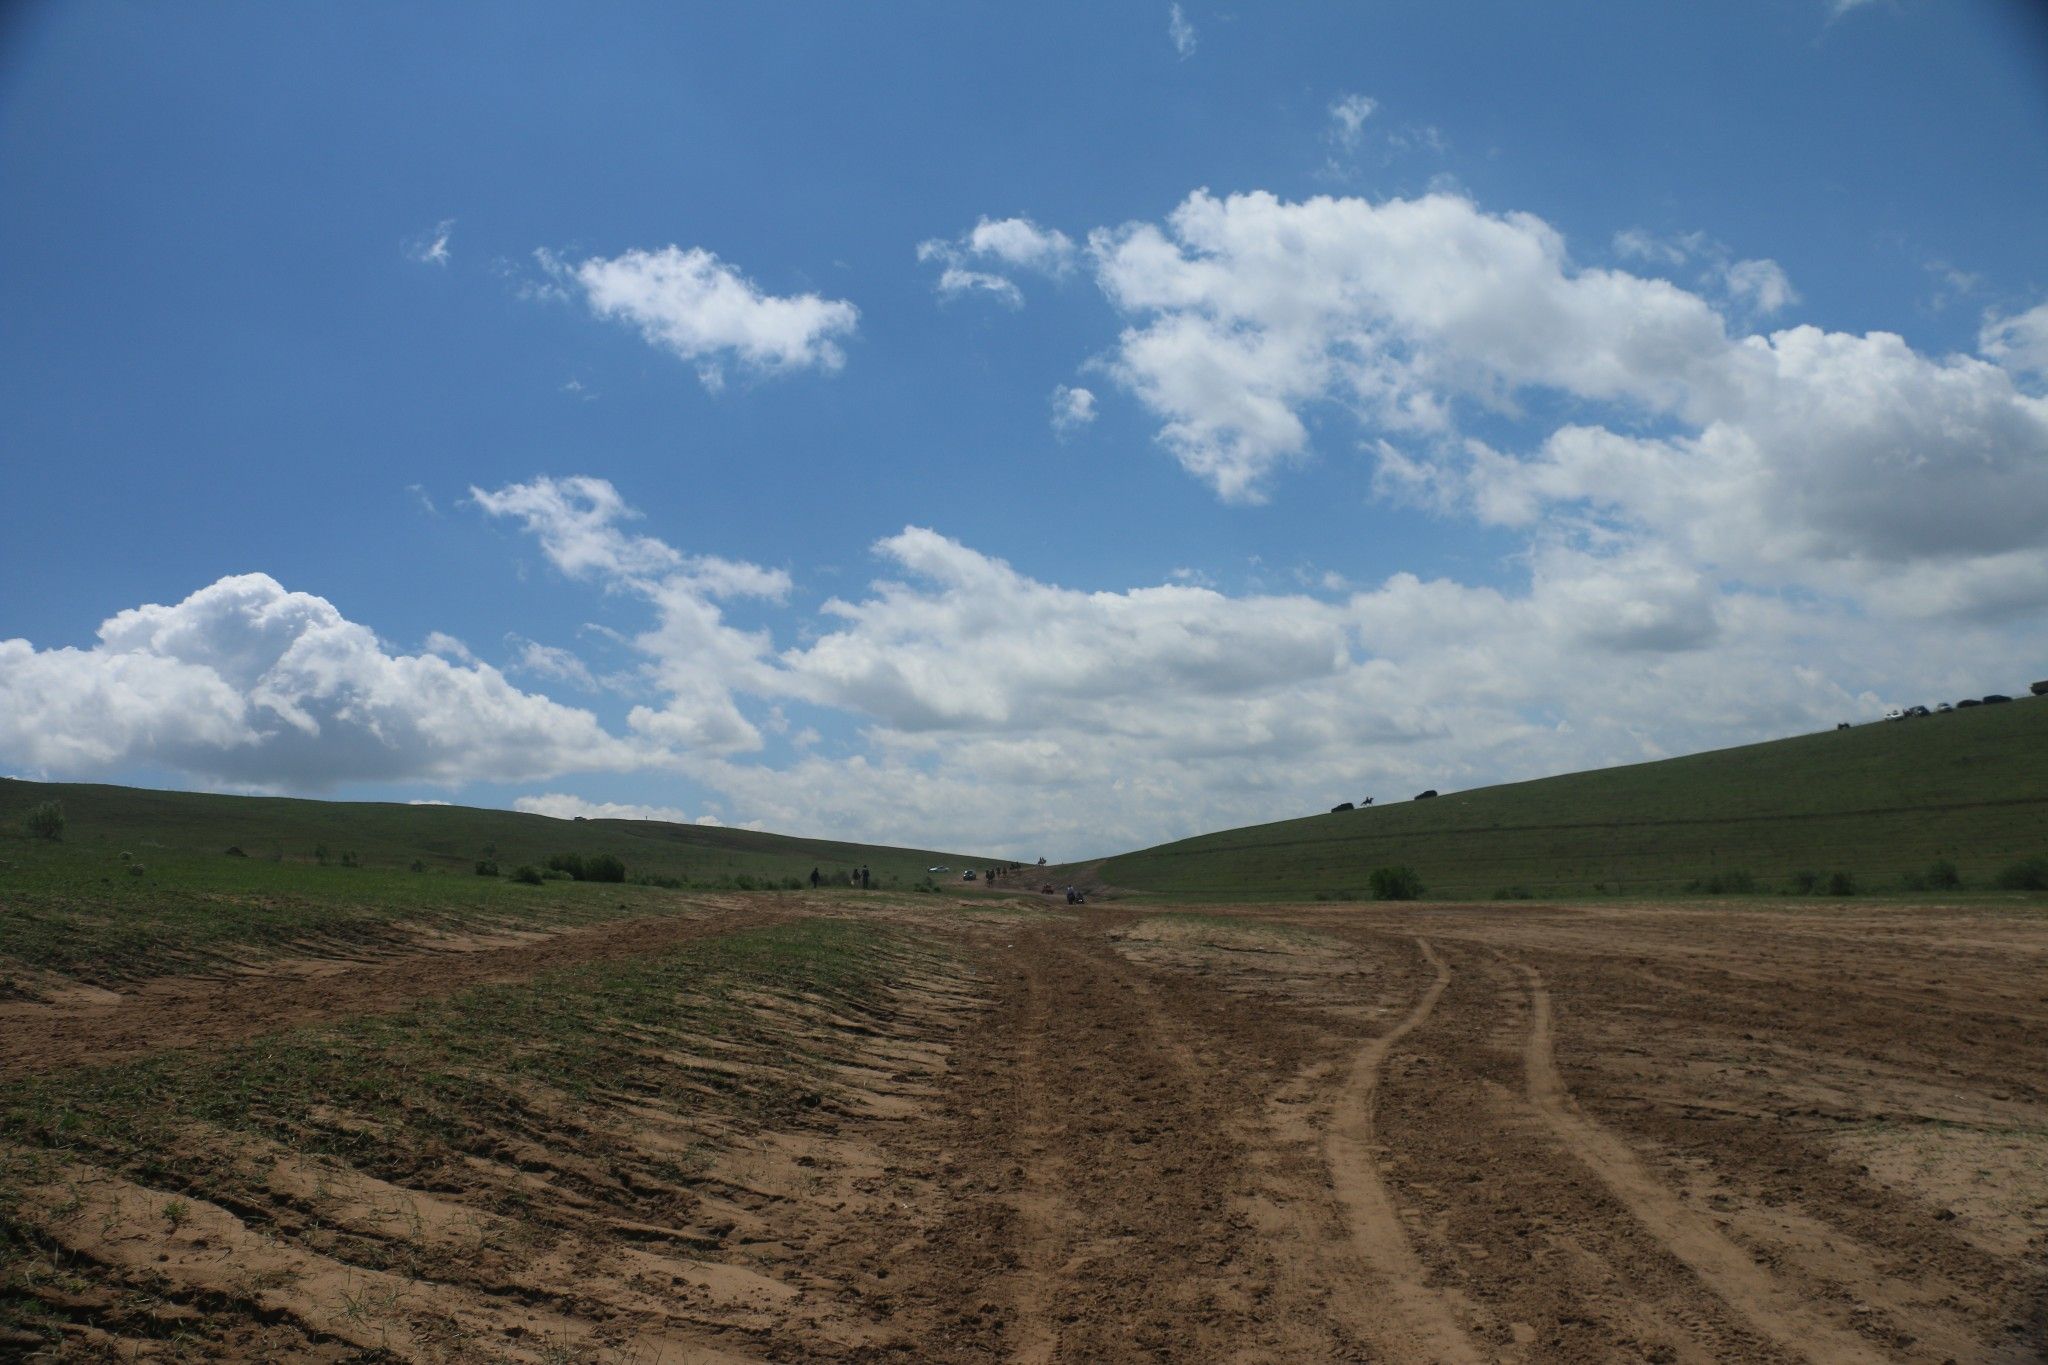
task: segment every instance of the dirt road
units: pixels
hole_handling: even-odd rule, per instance
[[[721,1136],[717,1155],[691,1175],[626,1175],[624,1186],[675,1183],[667,1220],[599,1182],[558,1180],[579,1152],[573,1127],[546,1139],[521,1209],[561,1191],[555,1215],[520,1214],[483,1180],[412,1193],[452,1212],[544,1222],[546,1247],[409,1263],[386,1237],[369,1257],[335,1208],[296,1224],[258,1195],[180,1191],[208,1215],[180,1229],[122,1214],[161,1197],[106,1152],[70,1182],[71,1218],[33,1191],[22,1215],[72,1275],[115,1287],[166,1280],[212,1324],[211,1350],[335,1359],[1022,1361],[2022,1361],[2048,1356],[2048,917],[1993,909],[1728,907],[1274,907],[1042,910],[983,902],[796,901],[680,922],[673,935],[716,932],[754,916],[857,915],[941,948],[945,963],[899,981],[871,1018],[804,1017],[791,1038],[852,1040],[827,1103]],[[254,1257],[256,1236],[291,1253],[292,1275],[385,1274],[395,1307],[377,1332],[281,1288],[268,1299],[226,1286],[219,1255]],[[82,1309],[51,1359],[136,1346],[140,1328]],[[77,1020],[36,1069],[70,1063],[103,1027],[133,1044],[133,1027]],[[203,1221],[214,1262],[188,1246]],[[236,1337],[237,1314],[269,1326]]]

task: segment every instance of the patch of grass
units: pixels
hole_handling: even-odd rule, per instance
[[[0,1134],[19,1148],[82,1152],[152,1187],[211,1196],[251,1178],[221,1144],[193,1143],[193,1130],[242,1132],[427,1190],[476,1178],[469,1157],[506,1161],[509,1142],[562,1142],[577,1154],[555,1175],[565,1186],[631,1205],[637,1197],[631,1180],[597,1190],[590,1166],[643,1167],[655,1158],[636,1150],[613,1116],[624,1106],[654,1105],[727,1123],[788,1122],[816,1104],[831,1085],[825,1065],[855,1043],[799,1027],[821,1009],[844,1019],[873,1009],[904,971],[937,958],[896,931],[854,921],[812,918],[688,944],[660,956],[574,968],[515,984],[485,988],[396,1014],[277,1034],[225,1049],[162,1054],[136,1062],[34,1078],[15,1087],[0,1110]],[[189,1207],[175,1198],[163,1215],[173,1221]]]

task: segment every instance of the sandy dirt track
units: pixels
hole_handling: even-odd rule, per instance
[[[0,1049],[16,1076],[47,1075],[101,1049],[204,1044],[404,1001],[596,954],[648,952],[743,924],[818,913],[897,924],[952,965],[905,976],[871,1017],[801,1017],[791,1027],[848,1043],[832,1099],[784,1123],[720,1133],[719,1155],[649,1209],[650,1174],[576,1178],[573,1134],[523,1165],[528,1196],[566,1201],[544,1246],[453,1231],[504,1215],[484,1179],[419,1190],[346,1170],[326,1176],[327,1205],[291,1193],[299,1158],[276,1152],[267,1196],[208,1201],[179,1228],[147,1217],[166,1192],[87,1161],[29,1201],[53,1247],[88,1282],[158,1284],[213,1323],[215,1358],[890,1361],[2020,1361],[2048,1359],[2048,917],[2009,909],[1858,906],[1338,906],[1038,909],[995,897],[861,901],[797,896],[725,903],[683,916],[289,982],[253,1001],[241,980],[45,1012]],[[81,1313],[53,1359],[177,1355],[167,1341]],[[394,1197],[420,1209],[367,1260],[350,1237]],[[361,1304],[368,1284],[392,1306],[375,1325],[332,1304]],[[686,1115],[647,1119],[645,1144],[678,1141]],[[439,1239],[446,1256],[392,1256],[389,1239]]]

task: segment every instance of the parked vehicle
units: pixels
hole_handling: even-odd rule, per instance
[[[1418,794],[1414,799],[1418,800],[1435,798],[1439,795],[1436,789],[1429,789]]]
[[[1950,704],[1946,702],[1942,702],[1937,705],[1935,709],[1937,714],[1941,714],[1952,713],[1955,708]]]
[[[1354,804],[1348,801],[1337,804],[1330,809],[1330,813],[1336,813],[1354,810],[1355,808]]]
[[[962,882],[973,882],[978,880],[976,872],[972,869],[967,869],[961,875]]]
[[[1906,709],[1906,715],[1910,717],[1924,717],[1931,714],[1928,708],[1922,705],[1914,705]]]
[[[2048,680],[2033,682],[2030,687],[2030,693],[2035,696],[2039,696],[2048,695]]]
[[[2012,700],[2009,696],[2002,694],[1990,694],[1985,696],[1981,699],[1983,704],[1998,704],[2007,703]]]
[[[1976,707],[1982,704],[1978,699],[1972,698],[1960,699],[1956,704],[1957,710]]]
[[[1887,721],[1896,721],[1903,720],[1906,714],[1904,710],[1898,707],[1888,708],[1884,715],[1883,719]]]

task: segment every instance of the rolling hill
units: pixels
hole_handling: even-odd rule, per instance
[[[1785,739],[1643,764],[1564,775],[1203,835],[1107,859],[1099,875],[1114,886],[1181,897],[1286,899],[1365,894],[1373,868],[1413,866],[1432,897],[1486,897],[1510,889],[1538,894],[1664,894],[1704,888],[1712,878],[1769,892],[1846,871],[1861,890],[1905,890],[1938,859],[1954,863],[1966,885],[1984,886],[2014,861],[2048,855],[2048,698],[2024,698],[2014,703]]]
[[[612,819],[568,820],[520,812],[462,807],[214,795],[83,784],[52,784],[0,779],[0,870],[0,881],[63,879],[67,873],[98,876],[121,851],[146,862],[153,880],[173,883],[194,880],[209,887],[287,878],[295,891],[306,884],[292,869],[321,865],[321,849],[330,868],[349,855],[357,870],[472,872],[476,861],[493,861],[509,874],[519,864],[542,866],[555,854],[610,855],[623,862],[630,877],[653,876],[704,886],[730,883],[742,877],[767,884],[806,877],[813,866],[840,882],[851,868],[866,864],[878,882],[908,885],[924,879],[927,867],[941,862],[959,868],[987,863],[970,855],[799,838],[727,827]],[[23,817],[33,805],[59,801],[68,821],[61,844],[21,837]],[[245,859],[223,858],[229,846],[243,850]]]

